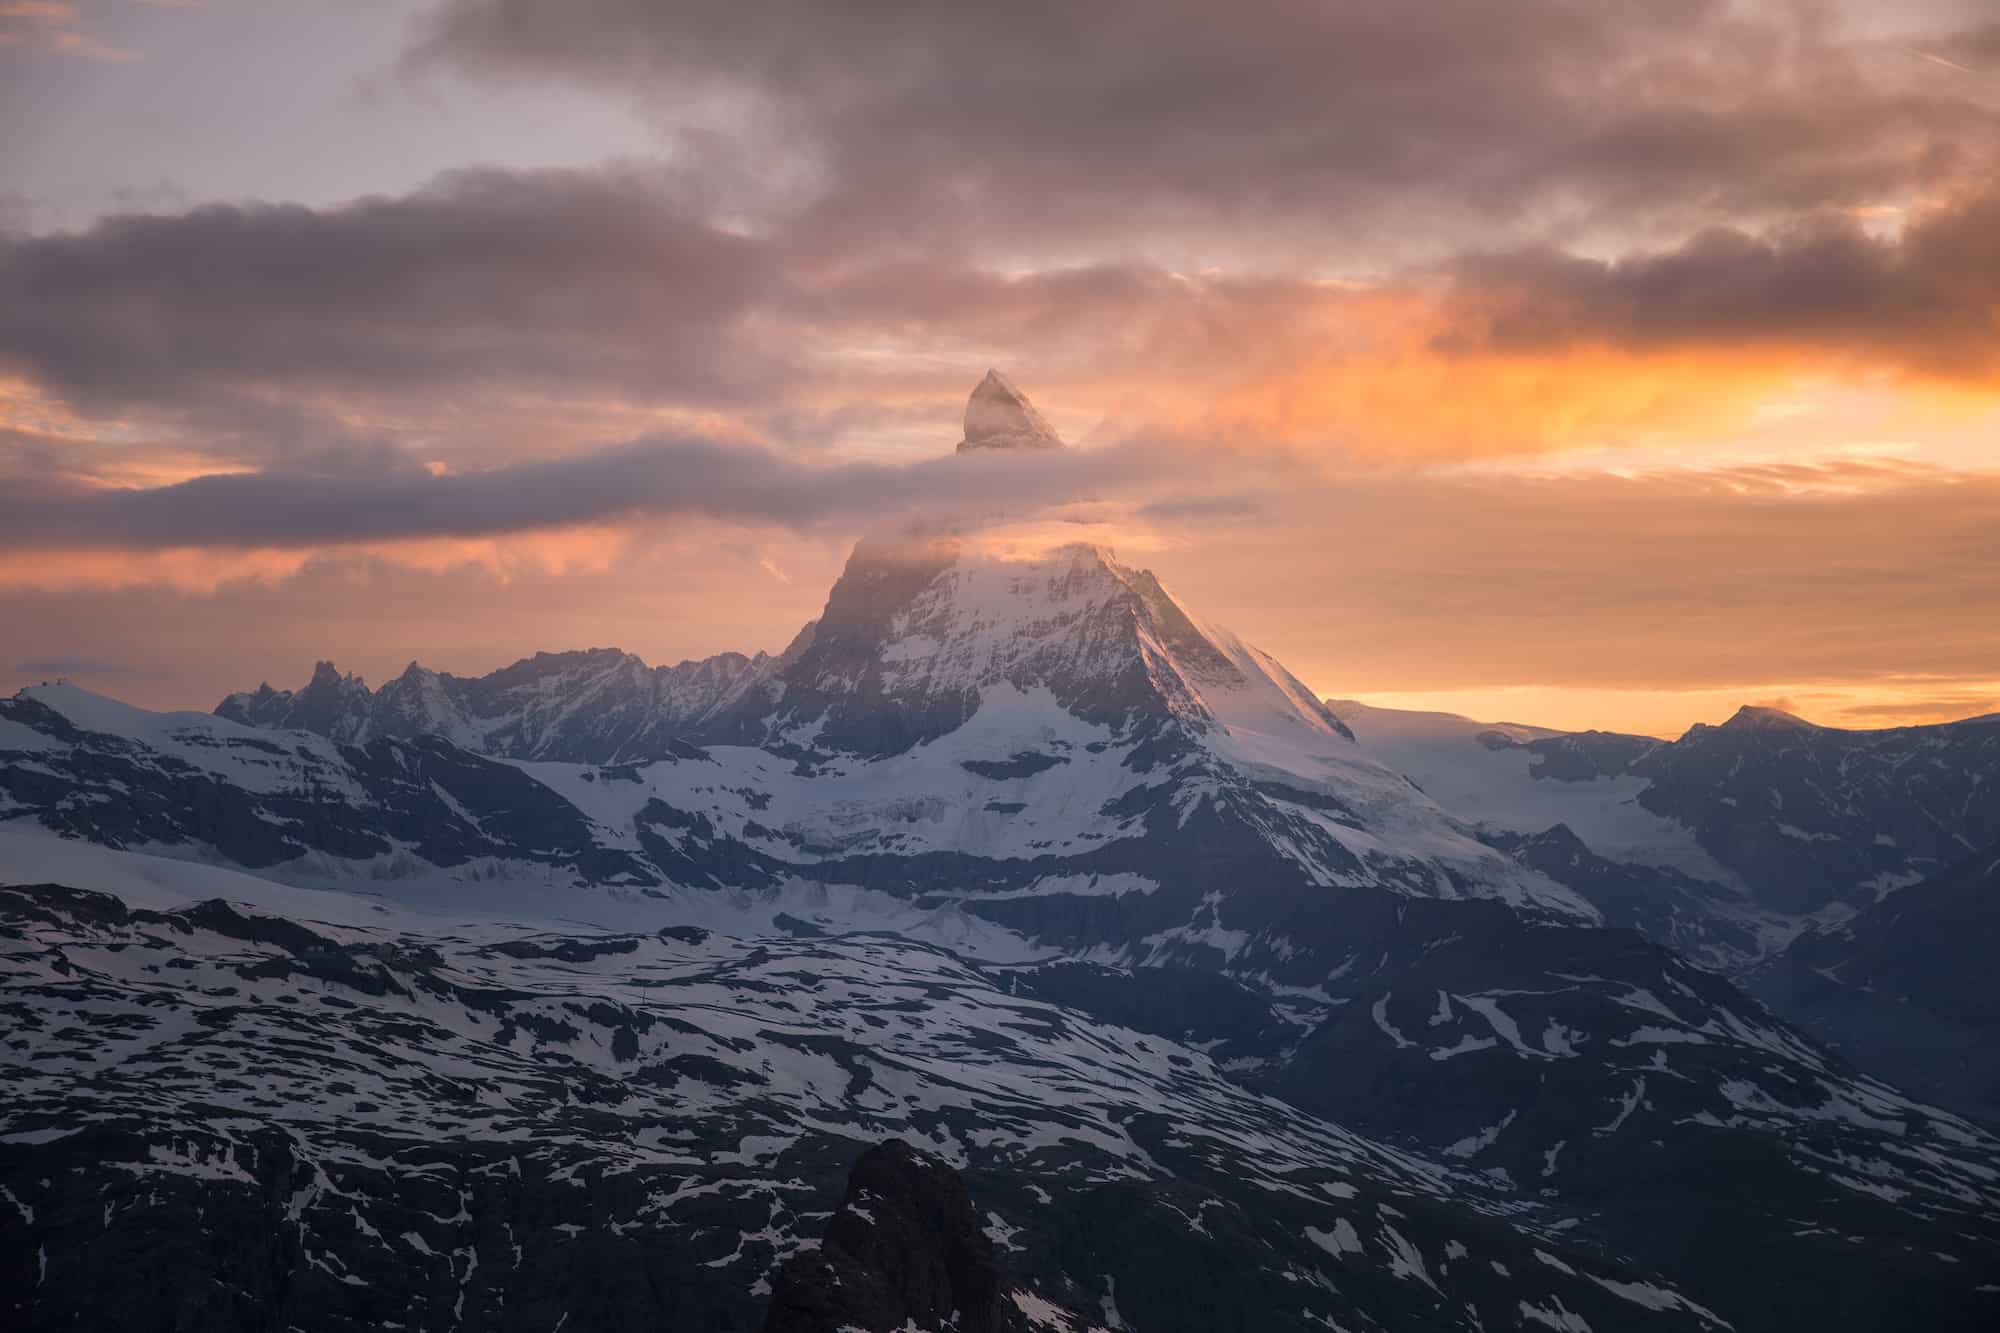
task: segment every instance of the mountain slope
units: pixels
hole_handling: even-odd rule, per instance
[[[421,877],[442,871],[470,878],[501,865],[546,885],[556,872],[602,884],[658,884],[661,877],[641,859],[610,845],[577,809],[516,767],[462,751],[436,735],[343,746],[311,733],[262,731],[199,713],[154,714],[64,684],[30,689],[0,703],[0,821],[20,821],[116,847],[172,846],[186,855],[254,869],[281,867],[294,882],[314,884]]]
[[[288,919],[218,900],[176,905],[174,890],[137,891],[139,901],[43,885],[0,890],[8,1095],[0,1113],[0,1258],[14,1327],[132,1326],[165,1295],[196,1324],[242,1323],[262,1310],[299,1329],[408,1326],[752,1327],[771,1270],[839,1206],[839,1183],[860,1144],[894,1133],[964,1166],[983,1219],[1014,1270],[1053,1304],[1105,1310],[1147,1329],[1513,1327],[1526,1307],[1611,1328],[1716,1328],[1720,1323],[1666,1286],[1547,1229],[1538,1205],[1237,1087],[1202,1054],[1003,991],[978,969],[939,951],[889,937],[745,941],[687,928],[626,935],[445,922],[327,900],[361,927]]]
[[[1980,1327],[1983,1284],[2000,1282],[2000,1144],[1965,1122],[1857,1074],[1722,979],[1624,931],[1525,920],[1499,902],[1401,899],[1356,890],[1290,924],[1284,955],[1249,950],[1224,977],[1180,967],[1111,967],[1068,961],[1023,965],[1016,988],[1200,1047],[1246,1083],[1348,1125],[1454,1160],[1551,1201],[1575,1230],[1652,1263],[1740,1329]]]
[[[1993,944],[2000,939],[2000,843],[1938,875],[1902,890],[1843,924],[1801,935],[1788,949],[1752,976],[1751,988],[1771,1006],[1867,1068],[1877,1070],[1920,1093],[2000,1125],[2000,985],[1993,968]]]

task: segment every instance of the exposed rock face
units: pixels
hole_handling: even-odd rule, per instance
[[[1018,388],[996,370],[989,370],[968,401],[964,421],[964,438],[956,448],[962,453],[978,449],[1045,449],[1066,447],[1061,437]]]
[[[733,719],[719,717],[687,738],[700,744],[741,739],[766,744],[810,731],[816,748],[876,756],[899,753],[959,728],[979,710],[985,692],[1001,684],[1022,691],[1047,690],[1070,715],[1120,731],[1174,719],[1205,727],[1236,697],[1265,696],[1295,726],[1345,738],[1344,727],[1281,666],[1215,627],[1198,625],[1149,571],[1123,566],[1107,548],[1080,543],[1057,547],[1028,560],[996,556],[949,538],[861,541],[833,588],[809,644],[788,654],[768,675],[766,692],[746,691],[735,704]]]
[[[764,1333],[832,1333],[853,1328],[885,1333],[906,1328],[953,1329],[961,1333],[1010,1333],[1030,1327],[1019,1306],[1009,1299],[991,1240],[981,1230],[968,1191],[956,1171],[940,1159],[918,1152],[903,1140],[891,1139],[863,1154],[853,1169],[842,1208],[830,1219],[822,1246],[793,1255],[777,1275]]]

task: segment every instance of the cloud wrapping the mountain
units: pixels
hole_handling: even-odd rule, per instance
[[[0,549],[121,548],[292,548],[436,537],[488,536],[617,520],[690,516],[799,527],[830,521],[867,524],[915,512],[930,520],[971,519],[1001,511],[1025,512],[1139,487],[1159,486],[1176,468],[1171,456],[1135,445],[1083,451],[986,452],[967,457],[951,455],[912,464],[805,462],[759,445],[661,436],[564,457],[523,462],[472,473],[434,473],[389,450],[339,456],[319,466],[207,475],[164,487],[130,488],[19,482],[0,497]]]

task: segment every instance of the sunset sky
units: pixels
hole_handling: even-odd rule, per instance
[[[60,674],[145,706],[209,708],[229,689],[302,683],[319,657],[380,682],[410,661],[477,674],[537,650],[619,645],[653,662],[781,647],[820,604],[857,534],[924,514],[1109,545],[1328,694],[1519,721],[1671,734],[1757,701],[1838,726],[1880,726],[2000,711],[2000,12],[1991,1],[1377,0],[1028,0],[1002,5],[784,0],[0,0],[0,688]],[[1020,384],[1077,448],[1035,457],[954,457],[966,394],[991,365]]]

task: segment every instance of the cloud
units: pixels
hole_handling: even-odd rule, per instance
[[[1919,378],[1993,401],[2000,190],[1965,187],[2000,136],[1986,102],[1897,80],[1942,72],[1901,52],[1877,70],[1867,42],[1786,3],[1743,8],[1716,0],[1553,0],[1520,6],[1253,5],[1223,21],[1200,5],[860,6],[445,0],[424,24],[413,64],[577,81],[643,98],[668,132],[662,161],[585,169],[457,171],[409,194],[320,207],[243,203],[108,218],[81,232],[0,238],[0,550],[65,550],[68,569],[116,567],[123,552],[234,553],[227,567],[290,577],[314,549],[463,542],[690,516],[805,530],[980,504],[962,466],[886,462],[945,450],[966,389],[988,363],[1013,371],[1080,437],[1152,440],[1010,472],[992,499],[1032,510],[1090,495],[1130,500],[1159,520],[1245,526],[1272,502],[1249,471],[1481,458],[1550,449],[1730,440],[1801,377]],[[1893,234],[1837,210],[1920,191],[1934,197]],[[1936,30],[1921,45],[1976,65],[1993,33]]]
[[[1324,694],[1430,697],[1494,717],[1670,731],[1697,717],[1717,722],[1747,700],[1786,695],[1815,721],[1924,720],[1990,710],[2000,634],[2000,475],[1832,457],[1813,464],[1547,477],[1380,474],[1260,476],[1233,461],[1203,472],[1192,462],[1132,491],[1099,474],[1087,489],[1116,498],[1058,511],[1096,523],[1046,522],[1042,539],[1104,541],[1158,574],[1187,604],[1269,651]],[[128,660],[136,642],[161,676],[119,689],[162,704],[207,706],[229,689],[299,679],[323,656],[378,677],[418,657],[436,667],[481,672],[539,650],[612,643],[657,661],[728,650],[778,649],[819,609],[863,511],[840,507],[845,517],[802,526],[681,514],[589,529],[313,549],[258,570],[267,553],[211,548],[195,554],[239,577],[198,583],[180,553],[41,550],[14,555],[45,576],[87,565],[93,576],[49,594],[7,577],[0,553],[0,617],[18,657]],[[995,471],[960,474],[995,495],[1023,492]],[[884,506],[937,491],[906,477]]]
[[[90,34],[81,24],[79,6],[66,0],[0,0],[0,57],[19,53],[34,57],[66,57],[114,63],[128,63],[143,58],[139,52],[109,44]]]
[[[168,486],[120,488],[21,479],[0,498],[0,549],[293,549],[431,538],[480,537],[610,521],[688,516],[801,528],[831,521],[864,525],[907,514],[965,520],[1001,510],[1029,512],[1099,494],[1158,485],[1176,464],[1172,456],[1137,444],[1090,450],[941,457],[914,464],[805,462],[763,446],[657,436],[591,452],[464,473],[437,473],[388,448],[330,455],[314,466],[207,475]]]
[[[1244,448],[1330,449],[1372,459],[1461,457],[1733,432],[1776,390],[1802,375],[1910,374],[1990,397],[2000,291],[2000,190],[1966,194],[1917,214],[1897,236],[1873,237],[1851,218],[1825,216],[1755,232],[1713,229],[1677,246],[1604,261],[1550,248],[1471,253],[1446,266],[1336,282],[1298,274],[1182,273],[1131,258],[1009,271],[948,248],[877,240],[848,251],[808,231],[737,232],[702,218],[673,171],[617,167],[594,171],[457,173],[411,195],[326,208],[233,206],[111,219],[83,233],[0,240],[0,364],[34,392],[0,398],[0,419],[36,393],[79,441],[62,462],[74,474],[128,467],[148,450],[254,469],[328,452],[393,447],[464,470],[573,452],[669,425],[674,433],[762,439],[808,453],[853,440],[912,453],[938,448],[983,366],[1000,363],[1081,423],[1205,435]],[[109,423],[121,445],[108,464],[91,445],[87,419]]]
[[[1454,328],[1439,344],[1447,351],[1548,352],[1596,342],[1639,351],[1700,347],[1780,346],[1953,377],[1987,377],[2000,360],[2000,186],[1991,185],[1922,211],[1896,237],[1873,237],[1851,216],[1825,215],[1758,235],[1727,228],[1710,229],[1671,249],[1600,262],[1545,249],[1470,256],[1455,264]]]
[[[347,387],[374,394],[449,384],[587,385],[725,399],[756,386],[785,353],[732,335],[772,273],[764,245],[694,218],[647,171],[541,171],[452,173],[414,194],[320,209],[289,205],[209,205],[178,215],[118,215],[82,233],[0,240],[0,361],[89,405],[186,401],[248,387],[294,393]]]
[[[1975,686],[1937,691],[1934,686],[1951,682],[1934,682],[1932,690],[1893,695],[1887,698],[1852,700],[1840,709],[1840,715],[1853,725],[1862,728],[1924,724],[1940,721],[2000,714],[2000,688],[1987,681],[1984,689]]]
[[[1996,110],[1960,89],[1940,89],[1901,51],[1888,63],[1821,4],[1703,0],[1547,0],[1505,5],[1246,4],[1219,10],[1198,0],[1035,0],[1003,7],[906,3],[829,6],[801,0],[582,0],[556,7],[528,0],[442,0],[423,29],[410,63],[624,90],[671,130],[725,136],[803,183],[780,200],[834,233],[913,225],[1032,253],[1108,243],[1148,254],[1286,253],[1292,262],[1380,263],[1384,254],[1445,253],[1485,236],[1584,227],[1602,237],[1831,204],[1866,203],[1976,175],[1992,158]]]
[[[2000,471],[1966,472],[1875,460],[1830,458],[1814,463],[1552,476],[1355,476],[1318,489],[1267,495],[1259,520],[1214,536],[1202,519],[1168,527],[1181,538],[1157,563],[1176,591],[1281,658],[1305,679],[1342,692],[1431,691],[1532,684],[1575,689],[1680,690],[1803,681],[1864,682],[1894,674],[1990,680],[2000,655]]]

